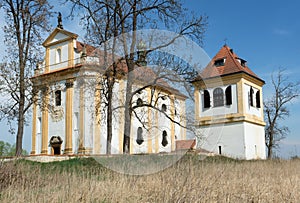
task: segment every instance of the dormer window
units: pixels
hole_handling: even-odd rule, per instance
[[[225,58],[221,58],[223,59],[219,59],[215,60],[214,65],[217,67],[224,66],[225,62]]]
[[[246,62],[248,61],[245,60],[240,58],[236,58],[236,60],[240,63],[242,67],[246,67]]]
[[[242,67],[246,67],[246,61],[245,60],[241,60],[241,65]]]

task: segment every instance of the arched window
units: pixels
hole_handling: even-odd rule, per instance
[[[222,105],[224,105],[224,94],[222,89],[221,88],[217,88],[215,89],[214,89],[213,93],[213,97],[214,107],[224,106]]]
[[[162,104],[161,110],[162,112],[166,112],[167,110],[167,106],[164,104]]]
[[[55,93],[55,106],[61,106],[61,90],[56,90]]]
[[[137,106],[142,106],[143,102],[142,99],[138,98],[137,101]]]
[[[164,130],[162,134],[162,142],[161,143],[163,147],[164,145],[164,147],[168,145],[167,134],[168,133]]]
[[[250,106],[254,106],[253,103],[253,97],[254,91],[252,87],[250,88],[249,97],[249,102]]]
[[[61,63],[61,50],[59,47],[56,51],[56,63]]]
[[[208,90],[204,90],[204,108],[209,108],[210,106],[210,95]]]
[[[256,94],[256,107],[259,108],[261,107],[260,102],[260,91],[257,91]]]
[[[136,141],[138,145],[140,145],[144,142],[143,135],[142,136],[143,131],[141,127],[138,127],[137,132],[137,137]]]
[[[225,91],[226,103],[226,105],[231,105],[232,103],[232,90],[231,86],[228,86]]]

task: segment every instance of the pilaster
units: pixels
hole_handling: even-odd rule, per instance
[[[80,87],[79,92],[79,126],[79,147],[78,152],[79,154],[83,154],[85,153],[84,140],[85,124],[84,126],[85,112],[85,102],[84,91],[84,87],[83,85],[84,83],[82,78],[79,82]]]
[[[48,152],[48,135],[49,131],[48,126],[49,125],[48,120],[48,114],[49,96],[48,87],[44,87],[46,88],[43,88],[43,95],[42,112],[42,143],[41,154],[47,154]]]
[[[186,127],[186,119],[187,121],[186,109],[185,100],[181,100],[183,101],[180,101],[180,121],[182,125]],[[181,139],[184,140],[186,139],[186,128],[182,127],[181,128]]]
[[[71,67],[74,65],[74,40],[71,40],[68,44],[68,66]]]
[[[32,121],[32,143],[31,147],[32,147],[30,154],[34,155],[35,153],[36,155],[36,143],[37,127],[37,102],[36,104],[37,97],[35,93],[33,99],[33,104]]]
[[[153,134],[152,117],[152,108],[150,107],[149,106],[147,110],[148,112],[148,123],[149,133],[147,137],[148,141],[148,153],[152,153],[152,145],[153,139],[152,134]],[[151,98],[152,98],[151,95],[151,88],[148,88],[147,90],[148,100],[148,104],[151,104],[152,103]]]
[[[171,95],[170,98],[170,116],[172,120],[170,122],[171,138],[171,151],[175,151],[175,122],[174,124],[175,118],[175,100],[174,95]]]
[[[73,104],[73,80],[69,80],[65,83],[66,87],[66,106],[65,127],[66,138],[65,139],[65,148],[64,152],[65,154],[69,154],[73,153],[72,142],[72,126],[73,118],[72,120]]]
[[[45,64],[45,73],[48,73],[50,70],[50,66],[49,68],[50,62],[49,63],[50,59],[50,49],[48,46],[46,49]]]
[[[197,121],[200,117],[199,113],[200,111],[200,101],[199,103],[200,94],[199,89],[195,87],[194,93],[195,105],[195,117]]]
[[[100,123],[101,115],[101,92],[100,90],[101,86],[102,85],[98,84],[96,86],[95,96],[94,101],[95,99],[95,120],[94,137],[94,153],[96,154],[100,154],[101,152],[101,127]]]
[[[119,153],[122,154],[123,154],[123,148],[124,130],[124,122],[125,116],[124,109],[126,108],[119,108],[119,119],[120,117],[119,126]],[[124,106],[125,102],[125,84],[123,79],[122,78],[119,82],[119,103],[120,107]]]

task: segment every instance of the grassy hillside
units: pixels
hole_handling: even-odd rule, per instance
[[[0,202],[296,202],[300,200],[300,160],[246,161],[238,161],[219,157],[209,158],[202,160],[196,155],[186,155],[183,159],[165,170],[150,175],[138,176],[121,174],[105,168],[92,158],[73,159],[68,161],[45,163],[39,163],[22,160],[6,163],[0,163]],[[122,159],[117,161],[122,164]]]

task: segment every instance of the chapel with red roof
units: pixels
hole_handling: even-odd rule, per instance
[[[247,66],[247,61],[241,58],[228,46],[224,45],[208,64],[200,73],[193,83],[195,87],[194,98],[195,96],[195,119],[202,138],[198,141],[198,145],[203,149],[219,154],[235,158],[246,159],[266,159],[265,140],[265,125],[263,112],[262,87],[266,83]]]

